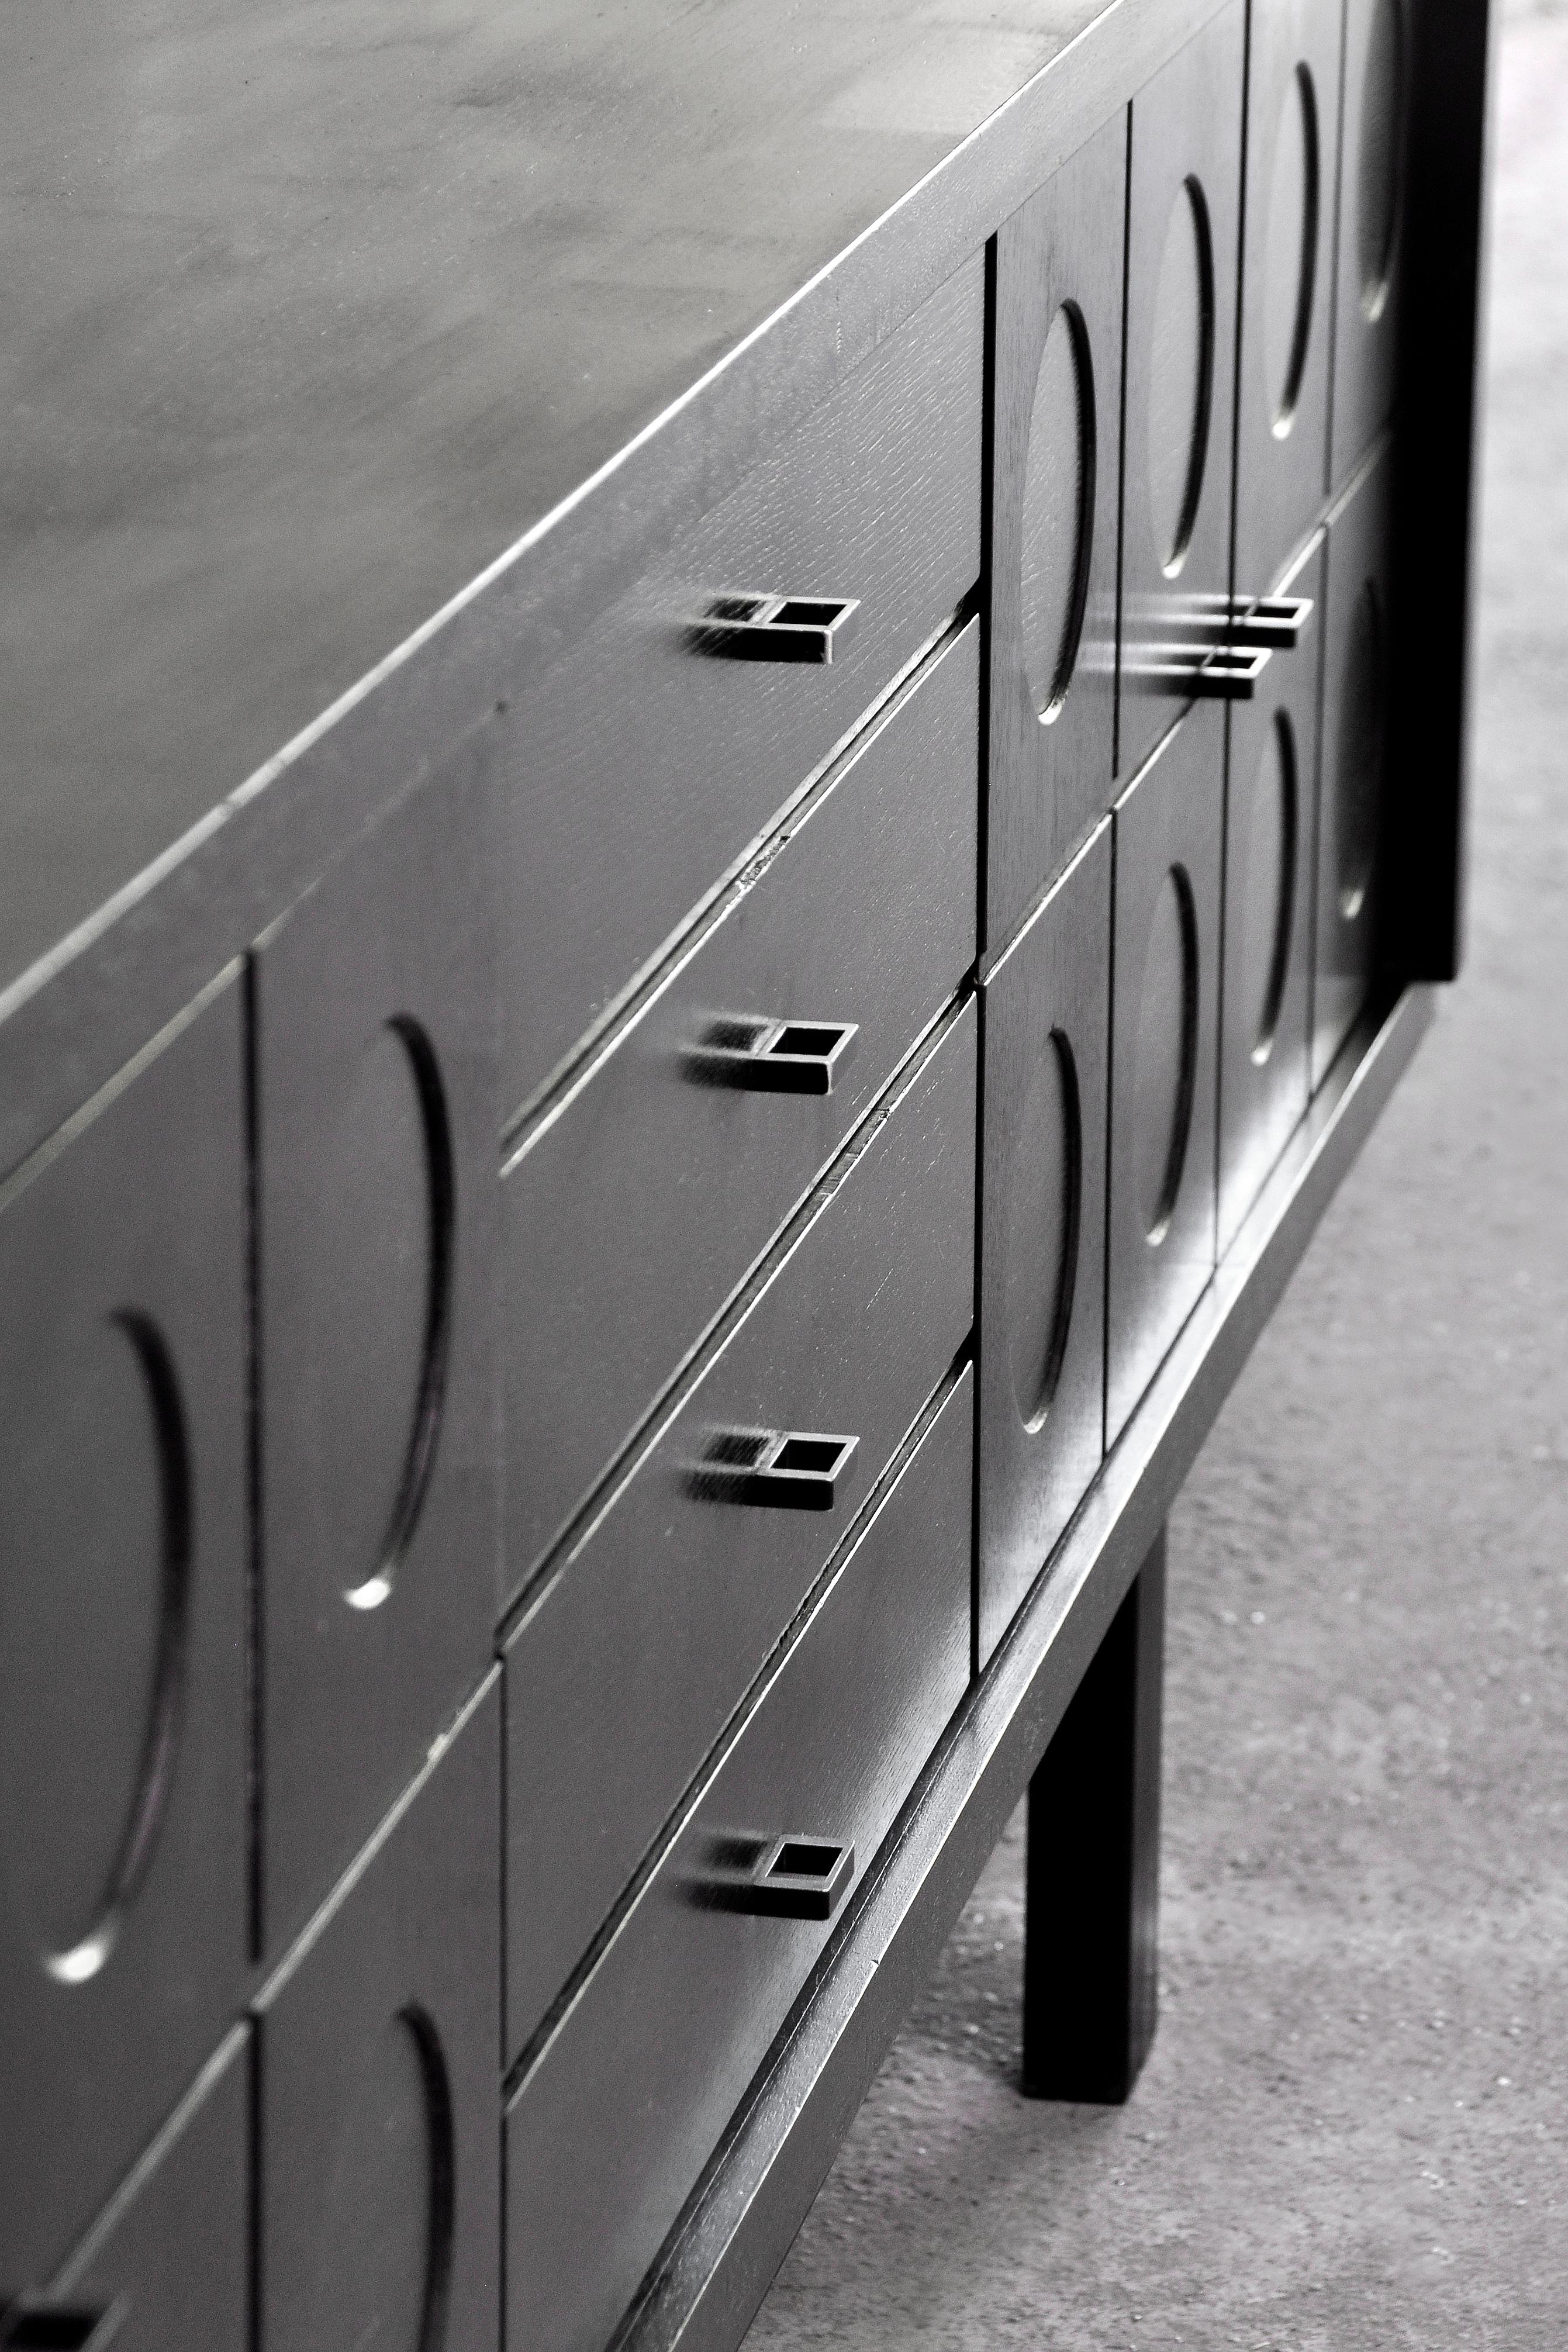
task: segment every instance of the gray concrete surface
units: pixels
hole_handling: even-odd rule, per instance
[[[1568,2343],[1568,15],[1515,15],[1505,31],[1495,204],[1474,880],[1468,971],[1234,1395],[1173,1517],[1162,2028],[1142,2086],[1124,2111],[1027,2105],[1016,2095],[1022,1822],[991,1864],[752,2329],[747,2352],[1016,2346],[1088,2352],[1240,2346],[1285,2352],[1560,2352]]]

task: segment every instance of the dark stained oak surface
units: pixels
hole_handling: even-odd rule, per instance
[[[6,775],[0,824],[0,985],[11,981],[464,588],[878,217],[1100,12],[1091,0],[903,6],[899,0],[746,0],[406,5],[243,10],[229,0],[169,0],[89,16],[49,0],[22,0],[0,30],[0,150],[7,231],[0,269],[5,394],[0,454],[0,645]]]

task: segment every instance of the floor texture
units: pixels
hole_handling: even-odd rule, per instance
[[[1305,2352],[1563,2352],[1568,2334],[1568,15],[1527,14],[1505,26],[1495,189],[1474,870],[1467,973],[1321,1234],[1208,1444],[1172,1519],[1161,2034],[1136,2097],[1124,2111],[1027,2105],[1016,2094],[1022,1822],[992,1863],[754,2325],[747,2352],[1013,2347],[1096,2352],[1233,2346]]]

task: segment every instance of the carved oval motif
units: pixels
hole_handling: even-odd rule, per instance
[[[1288,975],[1296,919],[1296,880],[1300,814],[1298,772],[1294,735],[1288,712],[1276,712],[1252,785],[1236,996],[1252,1036],[1251,1060],[1261,1067],[1272,1055]]]
[[[1180,573],[1190,545],[1201,501],[1210,436],[1215,361],[1215,302],[1212,240],[1206,204],[1199,183],[1189,178],[1179,192],[1169,219],[1157,283],[1146,423],[1150,511],[1159,561],[1167,578]]]
[[[1022,634],[1025,667],[1034,707],[1044,724],[1058,717],[1070,685],[1079,648],[1092,551],[1096,453],[1093,368],[1087,331],[1077,306],[1067,302],[1055,314],[1043,351],[1031,418],[1023,507],[1022,554]]]
[[[1399,0],[1376,0],[1363,76],[1360,149],[1357,165],[1357,260],[1363,312],[1370,322],[1380,317],[1386,304],[1398,232],[1400,162],[1406,76],[1405,28]]]
[[[1164,1239],[1179,1197],[1190,1134],[1195,1080],[1198,997],[1198,951],[1195,911],[1190,879],[1179,864],[1168,871],[1155,903],[1145,957],[1134,1056],[1134,1158],[1137,1196],[1147,1241],[1156,1246]]]
[[[311,1367],[318,1490],[325,1519],[323,1555],[351,1606],[370,1610],[388,1599],[420,1513],[434,1461],[444,1391],[450,1313],[454,1207],[452,1154],[445,1097],[433,1049],[418,1024],[402,1018],[384,1025],[364,1055],[323,1143],[316,1199],[326,1243],[320,1258],[327,1272],[315,1298]]]
[[[1349,633],[1340,707],[1334,782],[1335,882],[1338,915],[1342,925],[1355,924],[1363,911],[1376,862],[1383,798],[1386,745],[1385,632],[1382,606],[1373,583],[1366,581],[1360,590]]]
[[[153,1860],[175,1773],[183,1718],[191,1538],[191,1487],[186,1427],[174,1368],[163,1335],[147,1317],[129,1311],[67,1325],[40,1351],[26,1442],[6,1442],[1,1508],[14,1572],[5,1579],[0,1728],[10,1879],[41,1965],[62,1985],[86,1983],[105,1967]]]
[[[1070,1327],[1078,1268],[1082,1156],[1079,1092],[1072,1046],[1063,1032],[1055,1030],[1037,1063],[1021,1111],[1012,1160],[1007,1257],[1006,1309],[1014,1393],[1019,1418],[1032,1433],[1043,1426],[1055,1397]]]
[[[1279,439],[1288,436],[1294,422],[1312,328],[1316,288],[1321,211],[1320,146],[1316,94],[1310,69],[1301,63],[1290,79],[1277,127],[1265,240],[1264,306],[1264,369],[1271,407],[1271,430]]]
[[[366,2352],[441,2352],[446,2340],[452,2254],[455,2154],[450,2090],[440,2042],[429,2016],[414,2007],[391,2019],[369,2052],[339,2127],[321,2217],[310,2319],[304,2352],[342,2352],[345,2347],[366,2347]]]

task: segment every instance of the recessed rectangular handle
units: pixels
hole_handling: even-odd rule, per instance
[[[854,1877],[854,1846],[821,1837],[793,1834],[759,1843],[749,1860],[715,1871],[702,1882],[700,1891],[704,1906],[761,1915],[819,1921],[830,1920]]]
[[[858,1033],[858,1024],[732,1020],[715,1023],[684,1058],[688,1073],[700,1083],[739,1089],[823,1096],[832,1093],[834,1078],[849,1059]]]
[[[1258,679],[1272,656],[1268,646],[1233,646],[1223,645],[1208,649],[1200,646],[1163,644],[1138,646],[1123,665],[1123,681],[1135,689],[1201,698],[1247,700],[1253,698]]]
[[[0,2321],[0,2352],[103,2352],[119,2330],[129,2305],[121,2296],[104,2306],[23,2302]]]
[[[860,600],[838,597],[801,597],[746,591],[714,596],[689,627],[689,640],[695,651],[732,659],[829,665],[839,656],[851,633]]]
[[[833,1509],[858,1444],[858,1436],[817,1433],[729,1429],[712,1433],[701,1461],[689,1472],[689,1489],[698,1498],[764,1507],[822,1511]]]

